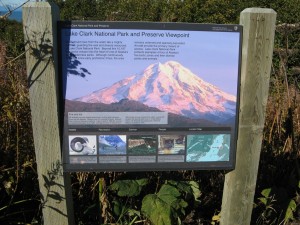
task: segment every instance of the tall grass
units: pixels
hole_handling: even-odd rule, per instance
[[[0,136],[0,214],[0,223],[5,224],[16,224],[19,222],[32,222],[38,210],[39,198],[39,192],[38,187],[32,136],[31,120],[24,59],[15,60],[7,54],[6,50],[8,49],[5,42],[0,41],[0,47],[1,51],[0,56],[1,61],[0,70]],[[32,205],[36,207],[27,207]]]

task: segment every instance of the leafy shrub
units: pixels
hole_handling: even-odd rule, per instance
[[[117,218],[116,220],[118,224],[121,220],[123,224],[128,224],[137,219],[137,217],[144,217],[154,225],[167,224],[180,224],[187,214],[186,210],[188,205],[192,207],[199,203],[200,192],[198,183],[194,181],[179,181],[169,180],[162,184],[157,192],[149,194],[148,193],[141,194],[142,189],[148,184],[149,180],[144,178],[145,179],[131,180],[118,180],[110,185],[109,189],[116,192],[116,193],[119,198],[115,198],[113,202],[113,211]],[[139,195],[139,199],[143,199],[141,203],[133,200],[128,198],[125,202],[121,197],[131,198]]]

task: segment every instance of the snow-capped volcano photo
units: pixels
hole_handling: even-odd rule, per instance
[[[162,63],[154,63],[145,68],[142,72],[125,78],[107,87],[97,90],[89,94],[73,100],[88,103],[99,103],[110,104],[118,102],[125,99],[139,102],[147,106],[156,108],[163,111],[194,119],[204,119],[218,123],[225,123],[235,117],[236,113],[236,96],[225,92],[216,86],[201,79],[199,74],[195,74],[189,69],[185,67],[176,61],[169,61]]]

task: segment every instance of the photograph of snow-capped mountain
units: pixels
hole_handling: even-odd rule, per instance
[[[194,119],[204,119],[211,120],[218,123],[223,123],[235,116],[236,104],[236,97],[223,91],[219,88],[205,81],[200,78],[187,68],[175,61],[168,61],[164,63],[155,63],[150,65],[141,73],[133,76],[127,77],[115,83],[108,87],[95,91],[90,94],[74,99],[77,101],[89,103],[102,103],[109,104],[118,102],[124,99],[136,101],[148,106],[156,108],[160,110]]]

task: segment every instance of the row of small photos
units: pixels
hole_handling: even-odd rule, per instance
[[[230,143],[230,134],[205,134],[189,135],[168,134],[164,135],[69,135],[69,149],[70,163],[142,163],[169,162],[189,162],[212,161],[229,161]],[[84,156],[91,156],[89,157],[83,157]]]

